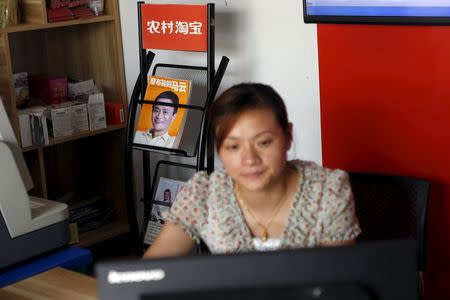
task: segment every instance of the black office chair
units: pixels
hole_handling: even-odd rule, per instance
[[[417,269],[419,273],[420,280],[419,285],[420,294],[423,294],[423,286],[422,273],[426,267],[426,231],[429,184],[426,180],[403,176],[391,176],[378,174],[356,173],[349,173],[350,181],[355,199],[356,211],[362,231],[357,240],[379,240],[402,239],[408,238],[417,240]]]
[[[417,252],[418,256],[417,267],[419,271],[424,271],[426,266],[426,223],[429,188],[429,182],[425,180],[403,176],[391,176],[378,174],[356,173],[349,173],[353,193],[355,198],[356,210],[362,231],[359,240],[380,240],[409,238],[417,240]]]

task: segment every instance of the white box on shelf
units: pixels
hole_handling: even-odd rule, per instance
[[[96,16],[102,15],[104,10],[104,0],[89,0],[89,5],[88,3],[89,8],[93,11]]]
[[[30,112],[30,119],[33,144],[38,146],[45,145],[49,144],[49,137],[47,123],[47,119],[45,113],[47,107],[38,105],[37,106],[33,106],[25,108],[24,110]]]
[[[28,76],[27,72],[21,72],[19,73],[14,73],[13,76],[13,84],[15,88],[20,87],[28,87]]]
[[[88,80],[76,82],[69,82],[68,85],[68,96],[70,100],[87,100],[90,94],[94,94],[95,92],[95,87],[93,78]]]
[[[18,116],[20,132],[21,145],[23,148],[32,146],[33,144],[32,139],[32,135],[30,119],[30,114],[28,111],[22,110],[18,110],[17,112]]]
[[[105,128],[107,127],[106,123],[105,106],[104,97],[103,93],[98,93],[89,96],[88,104],[89,126],[91,131],[99,129]]]
[[[16,102],[16,104],[21,104],[30,98],[28,82],[28,76],[27,72],[22,72],[18,73],[14,73],[13,76],[13,84],[15,92]]]
[[[73,131],[72,127],[71,116],[70,102],[66,102],[58,105],[48,105],[47,115],[50,125],[50,131],[51,135],[55,138],[72,135]]]
[[[88,117],[87,104],[85,103],[75,103],[70,107],[71,113],[71,119],[72,127],[74,134],[75,132],[88,131],[89,129],[89,124]]]

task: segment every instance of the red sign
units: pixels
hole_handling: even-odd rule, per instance
[[[207,5],[176,5],[154,4],[141,4],[142,26],[142,34],[143,48],[150,49],[182,50],[187,51],[207,51],[207,34],[208,30],[207,13]]]

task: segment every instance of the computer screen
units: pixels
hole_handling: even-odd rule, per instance
[[[315,248],[227,255],[194,256],[148,260],[125,260],[100,262],[96,267],[100,299],[155,299],[160,300],[213,299],[259,299],[337,299],[356,300],[377,299],[382,300],[417,299],[417,279],[415,241],[409,240],[391,240],[393,241],[359,242],[353,246]]]
[[[446,0],[302,0],[304,8],[304,21],[307,23],[380,23],[403,24],[450,24],[450,1]]]

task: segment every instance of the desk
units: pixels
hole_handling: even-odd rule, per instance
[[[25,300],[29,299],[50,300],[62,299],[67,300],[92,300],[97,299],[97,292],[96,281],[94,278],[62,268],[55,268],[45,272],[0,289],[0,299],[5,300]]]
[[[16,265],[5,271],[0,271],[0,288],[14,283],[27,278],[49,270],[58,267],[62,267],[76,270],[87,266],[91,264],[93,259],[90,251],[86,249],[78,247],[66,247],[68,248],[58,249],[35,258],[29,262],[25,262],[22,264]]]

